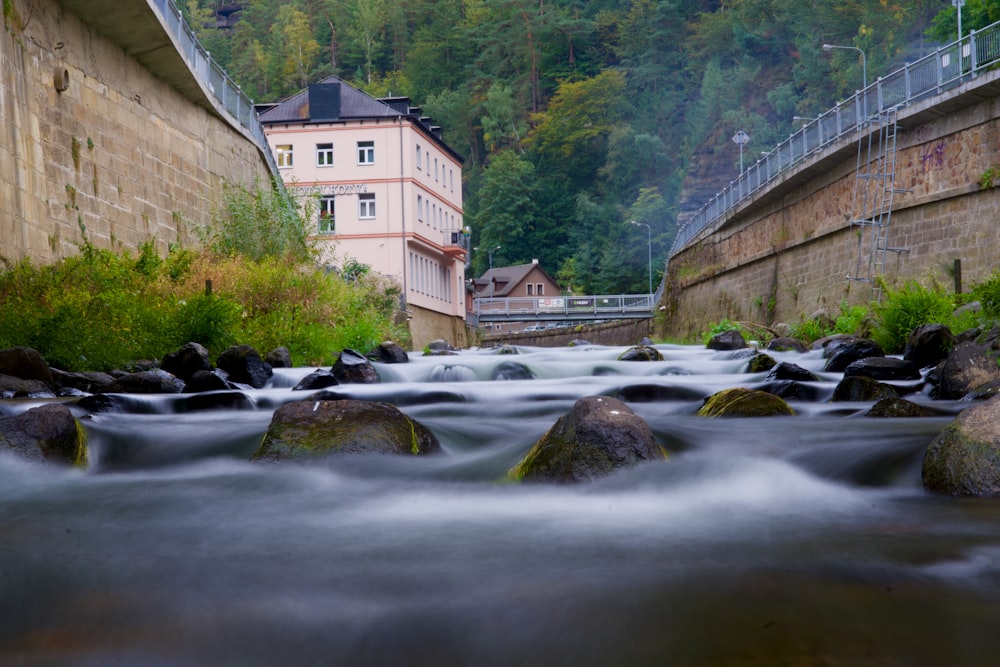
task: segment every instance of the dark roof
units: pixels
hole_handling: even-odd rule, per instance
[[[500,298],[508,296],[510,292],[522,282],[535,267],[554,284],[559,285],[536,261],[531,263],[506,267],[496,267],[486,272],[481,276],[473,280],[473,286],[478,296],[490,295],[489,287],[492,279],[496,279],[492,295]]]
[[[443,141],[440,127],[430,118],[421,115],[421,108],[412,105],[408,97],[396,97],[377,99],[358,89],[336,76],[329,76],[311,88],[336,87],[339,91],[339,100],[334,100],[331,107],[328,95],[322,95],[326,108],[322,118],[311,115],[310,102],[311,94],[308,88],[275,103],[264,103],[255,105],[262,125],[294,123],[320,123],[402,118],[411,122],[427,136],[460,162],[465,161]],[[330,108],[336,111],[331,117]]]

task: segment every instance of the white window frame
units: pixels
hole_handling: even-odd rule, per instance
[[[422,151],[421,147],[418,143],[416,146],[416,167],[418,170],[422,170]]]
[[[292,144],[275,145],[275,154],[277,166],[280,168],[292,168],[294,161],[294,148]]]
[[[373,219],[376,217],[375,200],[375,193],[360,193],[358,201],[358,215],[359,219]]]
[[[329,196],[323,196],[319,198],[318,209],[317,229],[319,234],[324,235],[336,234],[335,220],[336,222],[335,209],[335,197]]]
[[[334,150],[333,143],[329,142],[316,144],[316,166],[323,168],[334,166]]]
[[[357,141],[357,155],[358,165],[360,166],[375,165],[375,154],[374,141],[369,140],[367,141]]]

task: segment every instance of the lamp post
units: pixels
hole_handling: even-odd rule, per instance
[[[634,221],[630,221],[630,224],[638,226],[645,226],[647,230],[648,258],[648,284],[649,294],[653,295],[652,284],[652,272],[651,249],[651,227],[647,224]]]
[[[853,50],[858,52],[861,56],[863,71],[863,113],[867,118],[867,73],[866,54],[861,48],[853,46],[827,44],[823,44],[822,49],[828,52],[836,49]]]
[[[493,253],[501,248],[499,244],[498,246],[488,250],[489,265],[490,281],[490,299],[493,295],[494,277],[492,276],[493,260]],[[479,252],[480,248],[479,247],[475,247],[474,250]]]
[[[964,0],[951,0],[951,4],[957,8],[957,17],[958,37],[959,42],[962,37],[962,7],[965,3]]]

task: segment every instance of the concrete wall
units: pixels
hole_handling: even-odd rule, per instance
[[[687,338],[724,319],[769,324],[778,321],[793,322],[822,308],[835,314],[843,300],[850,304],[867,303],[873,298],[872,283],[846,279],[848,275],[867,275],[867,252],[859,252],[859,227],[852,228],[858,145],[855,141],[832,147],[806,164],[800,174],[792,175],[773,192],[762,195],[675,256],[669,261],[663,311],[656,330],[659,336]],[[887,255],[884,278],[891,287],[912,280],[951,286],[953,261],[960,260],[965,287],[983,279],[1000,266],[1000,188],[980,185],[984,172],[1000,164],[1000,107],[992,87],[998,74],[991,71],[985,88],[950,101],[947,109],[929,104],[900,114],[895,168],[896,187],[910,192],[894,194],[888,245],[904,251]],[[867,238],[860,247],[867,251]]]
[[[504,333],[483,335],[478,344],[482,347],[492,347],[506,344],[545,347],[566,347],[571,341],[582,340],[599,345],[622,346],[637,345],[644,337],[652,335],[651,319],[637,319],[635,320],[623,320],[591,325],[583,325],[537,332],[522,333]]]
[[[464,348],[470,345],[470,334],[463,318],[449,315],[410,304],[408,308],[409,320],[408,325],[411,336],[413,350],[419,350],[429,343],[440,339],[446,341],[456,348]]]
[[[99,247],[132,248],[151,240],[164,253],[171,242],[194,244],[193,228],[210,222],[223,183],[269,183],[270,172],[258,148],[209,109],[194,102],[150,72],[124,50],[54,0],[10,0],[5,2],[4,30],[0,30],[0,259],[14,261],[27,256],[39,264],[75,253],[85,227],[88,239]],[[122,23],[146,6],[130,2],[107,20]]]

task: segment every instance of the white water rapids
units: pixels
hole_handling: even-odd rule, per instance
[[[743,373],[746,360],[696,347],[660,345],[663,362],[617,362],[623,347],[521,348],[516,356],[469,350],[448,358],[413,355],[411,364],[377,366],[382,383],[331,387],[344,396],[390,402],[435,432],[445,452],[427,457],[336,456],[304,463],[260,464],[249,461],[277,405],[307,396],[289,389],[311,369],[277,370],[272,387],[247,393],[255,409],[191,411],[186,396],[133,397],[135,413],[100,413],[82,420],[90,436],[91,470],[43,467],[0,455],[0,666],[568,665],[900,665],[995,666],[1000,658],[1000,506],[994,501],[933,496],[920,487],[922,452],[964,404],[933,402],[917,392],[906,398],[942,409],[940,418],[878,419],[860,416],[868,404],[827,402],[840,375],[820,373],[815,402],[791,402],[799,416],[761,419],[703,419],[694,415],[703,397],[727,387],[759,385],[764,376]],[[672,458],[578,486],[503,484],[504,474],[578,397],[599,394],[619,396],[649,424]],[[534,380],[492,380],[501,363],[526,365]],[[775,353],[774,357],[820,372],[820,354]],[[34,404],[9,400],[0,406],[7,415]]]

